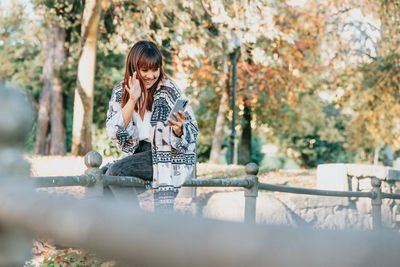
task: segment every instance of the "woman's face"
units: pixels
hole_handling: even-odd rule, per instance
[[[140,68],[140,76],[142,77],[145,88],[147,89],[151,88],[160,76],[160,68],[146,69],[148,68]]]

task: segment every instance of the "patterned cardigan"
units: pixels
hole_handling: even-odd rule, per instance
[[[159,84],[154,94],[154,100],[152,108],[152,113],[150,122],[151,126],[151,132],[150,137],[152,150],[153,180],[152,186],[154,190],[161,187],[165,188],[178,190],[185,181],[193,174],[196,162],[196,144],[198,133],[198,126],[192,108],[188,104],[184,110],[185,118],[183,126],[183,134],[180,138],[174,134],[167,119],[177,99],[186,97],[182,90],[171,80],[165,77]],[[122,81],[113,90],[108,109],[106,123],[106,130],[108,135],[117,147],[122,150],[122,158],[133,154],[137,148],[139,144],[138,130],[132,118],[126,128],[123,118],[121,105],[122,87]]]

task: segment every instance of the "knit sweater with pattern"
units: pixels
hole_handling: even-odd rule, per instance
[[[173,81],[166,77],[164,77],[158,86],[154,94],[154,100],[151,112],[150,125],[150,141],[152,148],[153,180],[152,188],[167,187],[180,188],[184,181],[193,175],[196,162],[196,145],[198,133],[198,126],[192,108],[187,104],[184,111],[185,117],[183,128],[183,134],[179,137],[174,134],[167,119],[176,101],[181,98],[186,99],[185,94]],[[133,116],[126,127],[122,115],[121,99],[123,86],[123,82],[120,82],[113,90],[108,109],[106,123],[106,130],[113,143],[123,152],[121,157],[125,157],[134,153],[139,144],[139,132]]]

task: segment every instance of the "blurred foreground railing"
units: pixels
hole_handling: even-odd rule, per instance
[[[96,152],[90,152],[85,157],[85,163],[88,168],[82,176],[43,177],[29,178],[29,166],[22,158],[23,140],[29,132],[32,120],[31,112],[23,97],[15,91],[0,86],[0,266],[22,266],[25,260],[29,259],[32,237],[49,237],[59,244],[69,247],[77,247],[136,266],[301,266],[397,266],[400,259],[398,248],[400,244],[399,234],[385,231],[348,233],[341,232],[315,231],[311,228],[299,229],[255,224],[256,200],[259,189],[305,194],[356,197],[368,197],[372,200],[374,229],[381,229],[380,209],[383,198],[400,198],[399,194],[387,194],[380,192],[380,180],[372,179],[373,189],[369,192],[345,192],[278,186],[257,182],[258,165],[248,164],[246,168],[246,176],[241,180],[211,179],[193,179],[186,182],[184,186],[203,186],[240,187],[244,188],[245,204],[245,222],[252,222],[244,224],[211,220],[190,216],[157,214],[146,212],[131,203],[107,201],[103,198],[105,185],[117,185],[121,187],[141,187],[145,185],[144,181],[133,177],[121,177],[105,176],[99,168],[102,162],[101,156]],[[53,196],[35,191],[34,187],[74,186],[85,186],[86,199],[80,200]],[[13,110],[13,117],[6,113]]]
[[[146,212],[127,203],[118,203],[99,199],[95,201],[68,199],[33,192],[31,188],[19,184],[0,187],[0,221],[3,229],[21,229],[36,236],[47,237],[64,246],[81,248],[131,266],[216,266],[372,266],[396,266],[400,259],[398,251],[400,240],[398,233],[384,231],[376,232],[335,232],[316,230],[309,228],[295,228],[219,221],[175,214],[165,215]]]

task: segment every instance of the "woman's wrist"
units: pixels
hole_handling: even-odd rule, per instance
[[[138,99],[133,98],[129,98],[128,101],[129,102],[131,102],[129,103],[135,105]]]
[[[135,102],[129,98],[126,104],[123,108],[122,110],[122,114],[125,124],[125,128],[128,125],[130,120],[131,120],[132,114],[133,113],[136,102]]]
[[[175,136],[180,137],[183,135],[183,127],[179,130],[178,131],[180,132],[177,133],[173,128],[173,134],[174,132]]]

